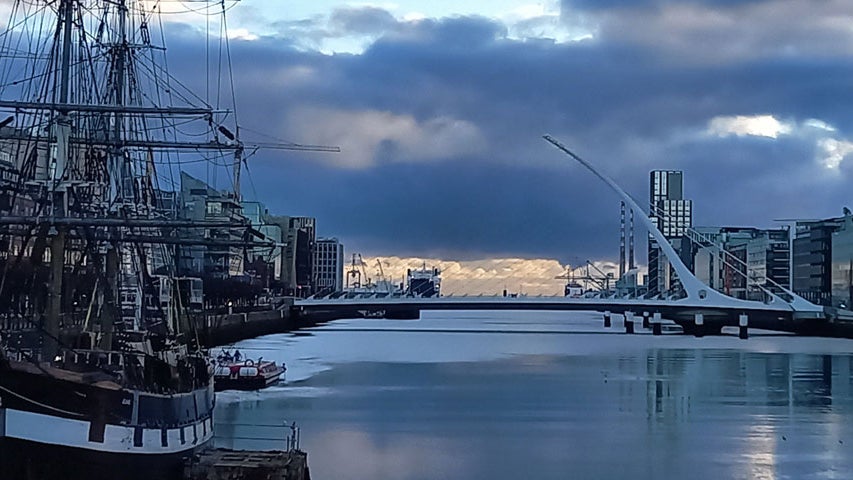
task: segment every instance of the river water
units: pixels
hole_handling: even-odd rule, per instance
[[[344,320],[292,334],[266,336],[236,344],[244,355],[287,362],[286,382],[260,392],[225,392],[217,396],[216,425],[217,446],[242,449],[283,449],[286,422],[297,421],[314,479],[584,479],[740,478],[745,479],[853,479],[853,388],[851,384],[853,340],[804,338],[754,332],[748,341],[733,336],[697,338],[673,334],[656,337],[639,328],[636,335],[623,335],[619,319],[610,330],[603,327],[600,314],[533,312],[435,312],[419,320]]]

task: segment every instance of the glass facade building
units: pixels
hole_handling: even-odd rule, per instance
[[[655,170],[650,172],[649,217],[674,247],[688,268],[692,268],[693,256],[691,252],[690,243],[686,236],[687,229],[692,227],[692,201],[683,199],[683,172],[673,170]],[[648,253],[648,275],[647,280],[648,294],[653,296],[667,293],[678,289],[679,285],[675,279],[669,263],[661,251],[655,239],[649,234]]]
[[[831,235],[831,263],[830,267],[831,283],[831,302],[832,306],[853,310],[853,217],[845,216],[841,226]]]

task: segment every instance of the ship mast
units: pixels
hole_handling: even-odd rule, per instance
[[[60,74],[59,111],[58,118],[54,126],[56,140],[54,161],[48,190],[50,198],[53,217],[64,217],[66,213],[66,190],[63,180],[68,162],[69,144],[71,125],[67,109],[61,107],[69,102],[70,79],[71,35],[73,7],[73,0],[62,0],[59,8],[60,14],[58,20],[62,35]],[[49,229],[48,234],[53,234],[50,240],[50,257],[48,297],[44,326],[45,332],[43,355],[51,361],[59,351],[58,339],[60,335],[60,315],[62,299],[66,238],[67,229],[63,227]]]
[[[244,234],[241,239],[236,230],[250,227],[238,217],[220,225],[194,220],[180,220],[162,203],[162,197],[178,194],[174,189],[159,189],[157,168],[165,168],[170,176],[183,164],[229,157],[234,181],[234,201],[241,202],[240,177],[249,171],[243,163],[259,149],[338,152],[339,148],[281,142],[249,145],[251,154],[245,151],[235,113],[197,95],[170,74],[165,61],[165,45],[153,45],[148,30],[150,16],[159,15],[159,6],[149,10],[136,0],[89,1],[85,0],[17,0],[8,24],[10,35],[0,35],[0,55],[5,63],[0,72],[0,110],[13,114],[0,122],[0,246],[0,315],[28,321],[22,329],[40,330],[41,345],[15,346],[41,352],[40,361],[54,361],[60,352],[61,326],[82,324],[88,335],[72,338],[89,348],[133,350],[142,348],[145,355],[162,354],[179,343],[176,326],[182,309],[175,278],[179,246],[244,248],[273,246],[274,242]],[[229,238],[183,235],[185,229],[227,228]],[[12,33],[11,28],[31,21],[37,30]],[[147,348],[135,340],[129,338],[151,338]],[[145,330],[145,336],[124,333]]]
[[[111,48],[115,58],[115,68],[112,73],[114,85],[114,104],[117,108],[114,113],[113,136],[114,140],[113,159],[113,168],[111,177],[117,178],[115,194],[117,198],[111,199],[120,202],[125,199],[127,192],[123,192],[126,184],[124,149],[121,143],[123,115],[121,108],[124,103],[125,68],[127,49],[127,11],[126,0],[118,0],[118,24],[119,42]]]

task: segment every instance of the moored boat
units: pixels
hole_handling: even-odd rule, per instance
[[[229,351],[218,356],[214,372],[214,381],[215,391],[234,390],[258,390],[268,387],[277,383],[286,370],[286,364],[277,365],[274,361],[264,361],[261,357],[256,361],[252,359],[242,359],[238,351],[232,356]]]

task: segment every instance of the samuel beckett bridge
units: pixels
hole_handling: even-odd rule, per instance
[[[660,335],[664,321],[677,323],[686,333],[696,335],[719,334],[723,327],[738,327],[742,339],[747,337],[748,328],[816,335],[853,337],[853,313],[814,304],[766,278],[760,285],[744,263],[707,238],[692,230],[688,230],[688,238],[704,246],[716,247],[725,263],[746,277],[747,284],[759,290],[760,300],[747,300],[726,295],[706,285],[696,277],[684,263],[668,240],[634,199],[613,180],[547,134],[544,139],[584,167],[616,193],[633,212],[654,240],[671,267],[681,287],[677,295],[652,297],[606,292],[596,295],[549,297],[511,296],[439,296],[435,297],[399,296],[378,293],[331,295],[294,301],[293,311],[324,319],[369,318],[417,319],[422,311],[440,310],[601,311],[605,327],[622,325],[628,333],[633,333],[636,321]]]

